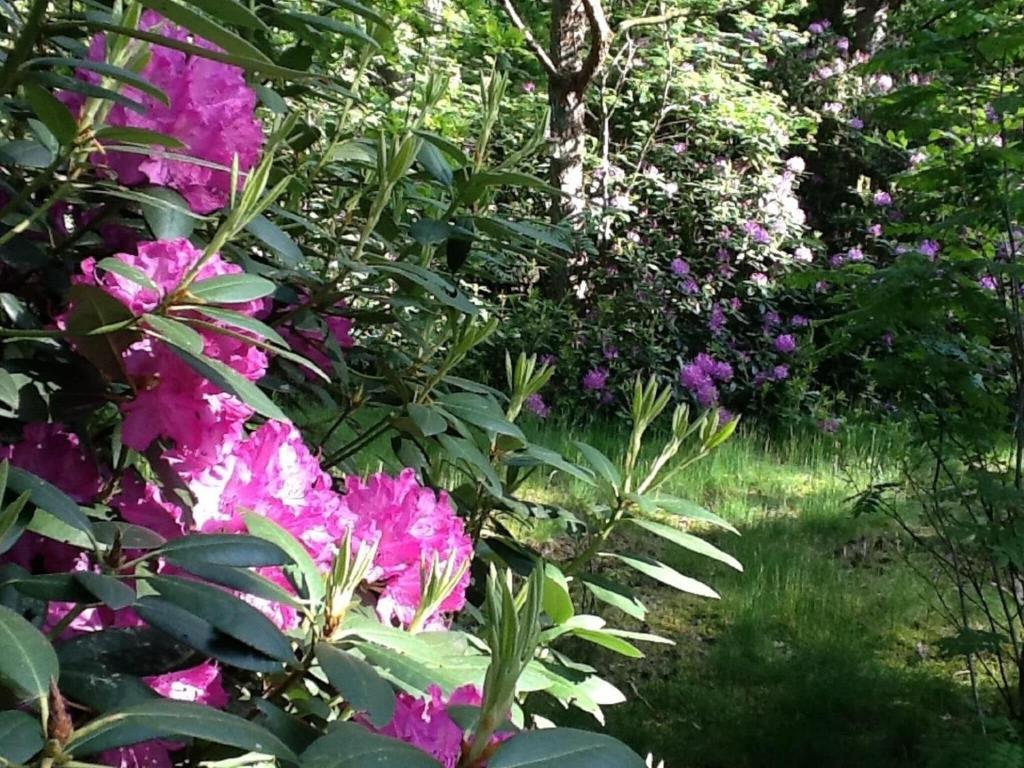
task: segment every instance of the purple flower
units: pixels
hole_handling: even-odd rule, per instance
[[[615,346],[611,344],[604,344],[602,351],[603,357],[607,360],[613,360],[619,358],[619,349]]]
[[[881,237],[883,233],[883,225],[876,223],[867,228],[867,232],[870,236],[875,237]]]
[[[864,260],[865,256],[862,250],[858,247],[852,247],[848,250],[847,255],[851,262],[859,262]]]
[[[849,127],[855,130],[862,130],[865,126],[863,119],[859,117],[852,117],[848,122]]]
[[[682,283],[682,288],[683,292],[689,295],[696,294],[699,290],[699,286],[692,278],[688,278],[687,280]]]
[[[671,269],[674,274],[678,276],[684,276],[689,274],[690,270],[690,266],[686,260],[677,257],[671,261]]]
[[[826,281],[819,281],[815,283],[815,292],[820,293],[827,293],[831,288],[830,284]]]
[[[548,353],[544,353],[539,358],[539,362],[544,366],[551,366],[555,365],[557,361],[557,357],[555,355]]]
[[[818,425],[821,431],[826,433],[833,434],[839,430],[840,426],[840,421],[837,419],[832,417],[819,421]]]
[[[672,148],[675,153],[680,154],[685,153],[688,149],[688,143],[681,141],[673,144]]]
[[[920,253],[932,260],[936,259],[941,249],[941,244],[934,240],[926,239],[920,244],[918,249]]]
[[[605,389],[607,385],[607,380],[610,374],[609,370],[604,368],[594,368],[589,371],[583,376],[582,383],[585,390],[592,391],[601,391]]]
[[[780,382],[787,380],[790,375],[789,365],[781,364],[775,366],[772,371],[771,377],[773,381]]]
[[[532,81],[527,81],[523,83],[522,88],[525,93],[531,94],[535,92],[536,88],[536,84]]]
[[[838,37],[835,43],[836,49],[844,53],[849,51],[850,44],[850,40],[846,37]]]
[[[808,30],[811,34],[818,35],[822,34],[831,27],[831,23],[827,19],[823,19],[811,23],[808,28]]]
[[[842,254],[837,254],[830,257],[829,264],[834,268],[838,268],[842,266],[846,261],[846,257]]]
[[[794,315],[791,319],[791,326],[800,328],[809,326],[809,321],[807,317],[797,314],[799,315]]]
[[[892,205],[893,201],[891,194],[885,191],[879,191],[873,194],[873,202],[876,207],[888,207]]]
[[[769,278],[765,273],[761,272],[756,272],[751,275],[751,282],[758,286],[763,287],[769,285]]]
[[[885,348],[890,351],[892,350],[894,344],[895,338],[894,334],[891,332],[886,332],[881,338],[882,343]]]
[[[716,336],[721,334],[724,329],[726,322],[726,316],[722,308],[716,305],[712,310],[708,325],[710,331]]]
[[[525,399],[524,404],[527,409],[542,419],[547,418],[551,412],[550,406],[546,404],[542,396],[538,393],[529,396]]]
[[[737,297],[733,297],[730,301],[730,306],[733,311],[739,311],[742,307],[742,301]]]
[[[781,322],[781,318],[777,311],[771,310],[765,312],[762,319],[765,328],[768,329],[778,326]]]
[[[690,363],[682,368],[680,375],[680,382],[684,388],[694,392],[712,383],[710,375],[696,363]]]
[[[979,279],[979,283],[980,287],[986,290],[992,291],[996,291],[999,286],[995,277],[991,275],[986,275]]]
[[[762,244],[767,244],[771,242],[771,237],[768,231],[760,224],[751,220],[747,220],[744,225],[745,232],[757,243]]]
[[[798,345],[795,337],[791,334],[780,334],[774,341],[774,347],[779,353],[786,354],[790,354],[796,351]]]
[[[992,103],[987,103],[985,109],[986,119],[991,123],[998,123],[1000,120],[1000,115]]]

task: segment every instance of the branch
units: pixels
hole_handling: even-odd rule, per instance
[[[574,75],[574,84],[579,92],[583,91],[601,67],[607,55],[614,35],[605,15],[600,0],[583,0],[583,4],[590,28],[591,40],[591,46],[586,59],[581,70]]]
[[[688,12],[686,9],[676,9],[662,14],[643,17],[630,18],[623,21],[616,27],[615,34],[622,34],[635,27],[661,24],[670,22],[678,18],[686,16]]]
[[[502,5],[514,26],[522,33],[529,48],[550,76],[558,78],[561,74],[548,53],[534,36],[531,30],[520,17],[511,0],[502,0]]]

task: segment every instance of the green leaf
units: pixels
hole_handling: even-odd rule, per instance
[[[637,555],[628,555],[617,553],[599,553],[603,556],[613,557],[646,575],[678,590],[705,597],[720,599],[719,594],[703,583],[682,574],[668,566],[649,557]]]
[[[233,310],[205,305],[186,305],[172,307],[172,309],[199,313],[227,325],[249,332],[274,344],[285,348],[289,346],[281,335],[271,327],[257,319]]]
[[[600,476],[604,478],[616,492],[621,488],[622,482],[622,478],[618,468],[599,450],[581,441],[573,441],[584,457],[594,468]]]
[[[435,180],[448,187],[452,186],[454,179],[452,170],[444,156],[436,146],[429,142],[424,141],[421,145],[417,158],[418,161]]]
[[[76,702],[100,712],[107,712],[143,703],[158,698],[158,694],[137,676],[113,672],[104,667],[87,662],[62,671],[61,692]]]
[[[316,658],[331,684],[354,710],[365,713],[373,726],[377,728],[382,728],[392,721],[395,710],[395,695],[390,685],[366,662],[350,653],[345,652],[325,642],[316,645]]]
[[[331,32],[370,46],[375,49],[379,49],[380,45],[375,39],[362,30],[327,16],[319,16],[305,13],[289,11],[284,16],[302,21],[312,27]]]
[[[503,496],[503,488],[489,460],[473,442],[463,437],[455,437],[445,434],[441,434],[436,437],[443,448],[455,462],[462,461],[468,468],[472,477],[482,481],[493,495],[499,497]]]
[[[23,86],[26,97],[39,119],[44,123],[61,145],[69,145],[75,140],[77,132],[77,123],[68,108],[48,90],[33,83],[25,83]]]
[[[598,599],[641,621],[645,620],[646,608],[627,586],[593,575],[587,575],[580,578],[586,588]]]
[[[627,641],[623,639],[599,630],[583,629],[577,629],[569,633],[577,637],[605,648],[621,655],[631,658],[644,658],[644,653]]]
[[[699,520],[738,534],[739,532],[731,523],[697,504],[691,501],[676,497],[664,495],[658,495],[649,497],[641,497],[668,513],[690,520]]]
[[[112,546],[118,540],[124,549],[152,550],[167,543],[163,537],[147,528],[118,521],[98,521],[92,524],[96,539],[102,543]]]
[[[329,733],[313,742],[302,755],[302,765],[311,768],[440,768],[440,764],[424,751],[400,741],[373,733],[355,723],[337,722],[332,725]]]
[[[251,646],[223,632],[204,619],[164,598],[153,596],[143,596],[137,601],[134,610],[148,625],[163,632],[170,638],[209,657],[238,668],[263,673],[281,673],[282,663],[260,652]]]
[[[547,564],[546,569],[543,597],[543,609],[555,624],[561,624],[573,617],[575,611],[570,594],[567,580],[560,570],[553,565]]]
[[[127,377],[124,371],[122,357],[124,350],[138,339],[137,332],[126,330],[117,330],[120,326],[133,320],[134,316],[126,306],[97,286],[78,284],[71,287],[69,294],[70,307],[65,332],[73,339],[76,350],[109,379],[115,381],[125,381]]]
[[[187,0],[188,3],[225,22],[233,25],[258,30],[269,31],[268,26],[253,12],[236,0]]]
[[[92,754],[153,739],[183,737],[196,738],[253,752],[271,755],[296,763],[298,757],[281,741],[263,728],[240,717],[199,704],[165,699],[159,699],[111,713],[91,722],[74,734],[67,746],[66,751],[76,756]]]
[[[354,0],[330,0],[329,6],[346,10],[363,17],[383,27],[389,26],[388,20],[383,16],[372,9]]]
[[[113,628],[81,635],[61,644],[58,650],[58,658],[65,669],[86,667],[94,664],[111,673],[124,674],[141,677],[158,675],[198,663],[197,655],[191,648],[176,641],[154,628],[148,627]]]
[[[513,437],[526,443],[526,437],[520,429],[508,420],[499,405],[491,398],[470,393],[439,394],[438,399],[452,415],[489,432]]]
[[[136,267],[113,257],[106,257],[95,264],[96,268],[100,269],[113,273],[149,290],[156,292],[160,290],[156,284],[143,271]]]
[[[182,26],[199,36],[215,44],[229,53],[257,61],[270,62],[263,52],[243,38],[208,18],[172,0],[141,0],[142,5],[157,11],[173,22]]]
[[[489,768],[645,768],[644,761],[635,753],[619,741],[603,734],[567,728],[556,728],[522,732],[501,745],[488,763]]]
[[[26,62],[26,68],[51,68],[59,66],[66,66],[77,70],[82,69],[89,70],[131,86],[155,98],[166,106],[170,104],[169,98],[166,94],[143,77],[133,71],[104,62],[87,59],[78,59],[63,57],[39,57]]]
[[[121,105],[139,114],[146,114],[147,108],[144,103],[116,91],[95,85],[79,78],[71,77],[48,71],[23,72],[26,80],[42,84],[55,91],[59,90],[77,93],[87,97],[102,99]]]
[[[445,306],[449,306],[467,315],[475,316],[479,314],[479,309],[464,293],[432,271],[426,268],[415,264],[395,262],[384,264],[374,264],[373,268],[378,272],[395,275],[418,285],[432,295]]]
[[[201,355],[204,348],[204,341],[200,334],[193,328],[185,324],[162,316],[147,313],[142,316],[145,323],[160,338],[189,352],[194,355]]]
[[[739,571],[743,572],[743,566],[736,558],[724,552],[703,539],[670,526],[640,518],[629,518],[632,523],[648,531],[681,547],[726,564]]]
[[[200,534],[196,533],[170,541],[159,550],[153,553],[179,565],[185,566],[194,563],[238,567],[258,567],[291,564],[292,560],[280,546],[262,537],[237,534]]]
[[[450,224],[432,219],[422,218],[412,224],[409,229],[409,234],[415,241],[421,245],[435,245],[443,242],[447,240],[451,234],[452,228]]]
[[[428,437],[444,433],[448,427],[448,423],[442,414],[435,408],[414,403],[410,403],[407,408],[410,417],[423,436]]]
[[[275,286],[273,282],[264,278],[247,274],[230,274],[215,277],[193,283],[189,288],[189,294],[205,303],[222,304],[243,303],[263,298],[274,292]]]
[[[0,711],[0,755],[7,760],[17,763],[26,763],[44,747],[44,741],[38,720],[25,712],[16,710]]]
[[[270,520],[252,512],[245,512],[244,517],[246,527],[253,536],[259,537],[275,544],[287,554],[296,565],[297,572],[302,577],[301,581],[296,580],[300,589],[312,605],[319,606],[325,595],[323,578],[315,562],[303,545],[293,535]]]
[[[135,602],[136,594],[132,588],[115,578],[109,575],[85,571],[74,573],[73,578],[101,602],[111,609],[116,611],[129,607]]]
[[[190,237],[194,229],[197,219],[182,196],[173,190],[163,187],[150,187],[143,191],[144,198],[141,202],[142,214],[155,239],[173,239]]]
[[[464,167],[471,164],[470,159],[459,145],[435,133],[423,130],[415,130],[413,133],[436,147],[454,161],[457,167]]]
[[[20,468],[10,466],[7,483],[9,490],[19,494],[28,492],[30,500],[38,508],[52,515],[67,525],[77,530],[89,534],[92,529],[90,522],[76,502],[59,489],[41,478]]]
[[[218,588],[184,579],[160,576],[148,578],[147,582],[161,597],[198,617],[225,634],[271,658],[281,661],[294,661],[295,656],[289,641],[273,623],[258,610],[234,596]]]
[[[262,215],[258,215],[246,224],[244,229],[268,246],[279,255],[287,266],[296,267],[302,263],[303,259],[302,252],[292,238],[269,219]]]
[[[121,144],[125,143],[160,146],[170,149],[181,149],[187,147],[184,143],[172,136],[148,129],[128,126],[106,126],[96,131],[96,138],[109,144]]]
[[[0,662],[0,680],[20,694],[28,698],[36,699],[48,695],[51,680],[58,680],[59,668],[57,657],[52,647],[43,634],[25,619],[7,607],[0,606]]]
[[[39,142],[27,139],[19,139],[0,144],[0,159],[10,164],[27,168],[40,169],[48,167],[54,161],[54,155],[48,148]]]
[[[194,562],[178,566],[206,581],[259,597],[272,602],[291,606],[301,612],[305,610],[301,603],[294,596],[272,581],[258,573],[243,568]]]
[[[288,418],[259,387],[222,362],[205,356],[198,356],[172,343],[170,348],[199,374],[213,383],[222,390],[235,396],[255,409],[260,414],[275,421],[289,422]]]

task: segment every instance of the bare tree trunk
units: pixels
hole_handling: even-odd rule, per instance
[[[587,19],[582,0],[553,0],[550,33],[550,52],[558,73],[549,75],[549,102],[551,114],[550,141],[550,182],[561,194],[551,201],[550,216],[554,224],[569,219],[578,223],[583,210],[584,154],[586,132],[584,91],[578,88],[578,83],[565,74],[581,71],[584,62],[587,27]],[[565,297],[570,289],[568,263],[560,262],[551,266],[541,279],[540,290],[545,297],[556,300]]]

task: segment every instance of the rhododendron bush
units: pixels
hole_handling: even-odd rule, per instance
[[[646,608],[629,589],[598,573],[610,561],[686,592],[714,598],[713,589],[650,557],[616,552],[611,536],[626,524],[740,567],[734,559],[666,519],[730,527],[710,512],[656,490],[679,463],[701,457],[728,438],[736,424],[703,396],[699,412],[681,404],[665,420],[668,436],[652,466],[638,460],[647,429],[669,409],[672,392],[654,379],[633,384],[631,447],[621,459],[581,444],[578,460],[530,443],[515,422],[525,408],[536,412],[554,368],[532,356],[506,357],[506,386],[496,390],[458,375],[461,362],[493,336],[498,323],[458,274],[466,259],[497,249],[522,250],[535,230],[510,225],[494,197],[499,184],[541,185],[499,158],[490,169],[488,140],[507,83],[501,74],[482,75],[483,110],[474,157],[430,129],[430,114],[446,87],[435,75],[388,99],[375,91],[367,66],[400,55],[387,21],[376,10],[348,1],[329,15],[284,10],[271,3],[133,1],[81,14],[39,0],[0,8],[12,36],[0,74],[5,103],[0,181],[0,431],[0,693],[0,765],[92,765],[165,767],[205,763],[399,766],[644,765],[633,751],[600,733],[556,728],[536,714],[538,697],[550,697],[596,717],[624,695],[565,651],[579,639],[635,658],[638,642],[668,642],[576,611],[584,591],[618,611],[641,618]],[[537,471],[561,471],[593,487],[596,499],[582,521],[564,509],[520,498],[523,481]],[[536,516],[557,520],[566,540],[559,562],[547,562],[518,536]],[[696,360],[707,393],[732,375],[728,364]]]

